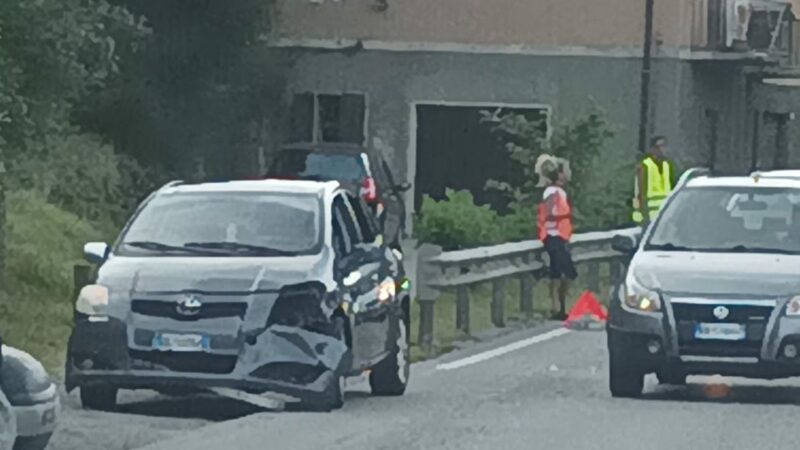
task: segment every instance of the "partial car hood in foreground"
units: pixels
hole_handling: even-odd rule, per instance
[[[2,390],[0,390],[0,449],[11,449],[17,437],[17,428],[16,419],[13,413],[12,407],[4,394]]]
[[[0,368],[0,386],[13,405],[29,405],[37,402],[37,397],[48,392],[53,386],[52,382],[42,364],[26,352],[4,345],[2,349],[3,364]]]
[[[800,256],[772,254],[751,254],[672,252],[647,251],[637,253],[631,264],[636,280],[648,288],[670,293],[722,295],[790,296],[800,294]]]

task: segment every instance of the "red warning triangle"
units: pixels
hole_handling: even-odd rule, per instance
[[[584,320],[586,317],[595,321],[605,322],[608,317],[607,311],[592,292],[587,290],[583,292],[578,300],[571,310],[565,322],[565,326],[574,322]]]

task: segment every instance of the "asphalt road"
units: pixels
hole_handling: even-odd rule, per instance
[[[194,450],[305,449],[492,449],[570,448],[579,449],[710,449],[797,448],[795,416],[800,412],[800,380],[768,382],[708,377],[691,377],[687,388],[658,387],[653,377],[648,378],[645,398],[637,400],[612,399],[607,390],[607,362],[604,333],[595,331],[551,332],[547,328],[522,332],[432,361],[414,366],[408,394],[398,398],[373,398],[362,379],[349,386],[346,407],[333,413],[262,413],[222,399],[172,399],[131,397],[122,414],[105,414],[68,410],[51,449],[124,449],[171,450],[190,448]]]

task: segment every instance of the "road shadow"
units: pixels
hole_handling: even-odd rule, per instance
[[[788,386],[742,385],[735,384],[731,385],[710,382],[708,383],[690,383],[683,387],[671,386],[658,386],[655,391],[645,393],[641,399],[656,401],[671,401],[726,404],[731,403],[761,405],[800,405],[800,387]]]
[[[264,411],[258,407],[239,401],[218,396],[201,394],[182,397],[159,397],[122,404],[117,407],[117,411],[121,413],[154,417],[190,419],[199,419],[214,422],[219,422],[238,418]]]
[[[176,397],[160,396],[142,400],[138,400],[118,405],[116,412],[120,413],[152,417],[187,419],[198,419],[213,422],[220,422],[239,418],[258,413],[270,412],[275,413],[287,413],[310,412],[307,408],[294,404],[286,404],[286,408],[282,411],[273,411],[258,407],[242,401],[209,394],[197,394],[188,396]],[[369,392],[359,391],[351,391],[345,393],[345,402],[356,401],[372,397]]]

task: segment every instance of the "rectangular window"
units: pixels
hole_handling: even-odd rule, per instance
[[[363,144],[365,140],[365,124],[366,100],[364,94],[319,94],[305,93],[296,95],[292,107],[292,123],[291,138],[293,142],[315,142],[338,143]]]

